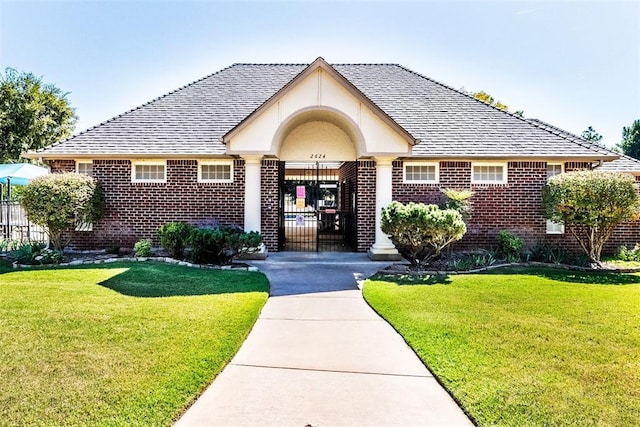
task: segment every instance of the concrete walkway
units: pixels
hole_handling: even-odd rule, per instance
[[[317,254],[276,253],[270,255],[267,261],[253,262],[271,281],[271,295],[251,333],[232,361],[175,425],[180,427],[195,426],[401,426],[468,426],[472,424],[397,333],[366,304],[357,283],[386,265],[368,260],[364,254],[347,253]]]

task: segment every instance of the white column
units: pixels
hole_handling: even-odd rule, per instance
[[[245,162],[245,177],[244,222],[244,229],[246,232],[253,231],[261,232],[261,168],[262,156],[242,156]]]
[[[397,260],[402,259],[389,238],[381,229],[381,214],[382,208],[392,202],[392,164],[393,158],[375,158],[376,162],[376,197],[375,228],[376,232],[375,237],[375,242],[368,252],[369,258],[373,260]]]

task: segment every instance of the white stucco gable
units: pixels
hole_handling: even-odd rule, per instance
[[[415,140],[411,135],[368,99],[354,86],[320,57],[313,63],[223,137],[228,155],[272,155],[284,160],[308,160],[347,161],[365,157],[395,157],[409,155]]]

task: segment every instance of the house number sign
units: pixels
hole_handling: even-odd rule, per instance
[[[310,156],[311,159],[325,159],[326,157],[326,155],[322,153],[312,153]]]

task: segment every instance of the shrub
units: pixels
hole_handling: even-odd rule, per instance
[[[543,241],[538,241],[530,250],[529,255],[529,259],[533,261],[558,264],[562,263],[566,259],[567,255],[566,250],[558,244],[553,244]]]
[[[640,261],[640,244],[636,243],[634,247],[630,249],[623,245],[619,248],[617,253],[616,258],[623,261]]]
[[[469,220],[471,216],[472,207],[471,209],[470,199],[474,193],[469,190],[461,190],[444,188],[446,189],[441,190],[445,197],[444,201],[441,204],[441,209],[452,209],[460,213],[464,221],[465,220]]]
[[[633,177],[622,173],[617,173],[586,171],[581,171],[558,175],[550,178],[543,191],[543,201],[546,217],[551,220],[558,223],[564,223],[566,228],[576,239],[593,264],[600,267],[601,252],[604,245],[611,235],[618,224],[638,218],[640,204]]]
[[[150,239],[140,239],[134,246],[134,250],[136,258],[137,257],[148,257],[152,255],[152,243]]]
[[[459,258],[453,259],[450,264],[453,269],[460,271],[467,271],[473,269],[485,267],[492,265],[496,262],[495,254],[487,251],[488,252],[476,253],[468,253],[464,254]]]
[[[439,256],[442,250],[451,243],[461,239],[466,232],[466,226],[460,213],[452,209],[441,209],[435,205],[430,205],[410,203],[406,205],[395,201],[382,209],[381,228],[390,238],[400,253],[415,266],[420,266]]]
[[[63,251],[48,249],[44,243],[35,242],[22,245],[16,248],[11,255],[18,263],[28,265],[39,265],[58,264],[62,262],[64,258]]]
[[[243,253],[256,251],[262,243],[263,238],[261,234],[256,232],[245,233],[241,228],[230,226],[214,228],[201,228],[192,230],[190,239],[191,247],[191,258],[194,262],[201,263],[226,264],[230,263],[233,257]]]
[[[101,218],[104,210],[104,197],[100,186],[95,179],[85,175],[74,173],[64,173],[62,174],[51,174],[34,179],[25,187],[21,203],[30,221],[46,228],[51,243],[54,249],[61,250],[69,243],[73,230],[81,223],[92,222]],[[66,234],[66,239],[62,239]]]
[[[171,222],[162,225],[157,231],[160,238],[160,242],[163,248],[167,250],[173,258],[183,258],[185,248],[188,244],[193,228],[190,224],[179,222]]]
[[[508,262],[519,262],[521,258],[521,253],[523,246],[523,239],[507,230],[500,230],[497,236],[498,245],[498,249],[499,253],[503,255]]]

